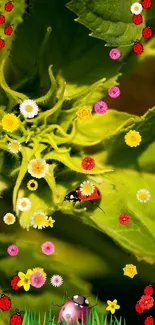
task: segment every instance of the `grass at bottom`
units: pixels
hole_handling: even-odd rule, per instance
[[[39,312],[37,313],[36,311],[32,312],[28,311],[25,307],[25,313],[23,319],[22,325],[60,325],[60,323],[58,320],[57,322],[55,318],[52,314],[52,309],[50,306],[49,312],[43,314],[42,316]],[[97,312],[95,307],[91,312],[89,319],[87,316],[86,325],[127,325],[125,320],[124,318],[123,320],[121,316],[118,320],[115,316],[111,316],[111,318],[108,322],[107,317],[103,312],[100,318]],[[84,325],[83,322],[80,324],[77,319],[76,325]],[[67,325],[67,321],[66,323],[64,320],[63,325]]]

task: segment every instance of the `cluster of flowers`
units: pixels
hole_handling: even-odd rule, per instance
[[[30,290],[30,286],[32,286],[36,288],[41,288],[45,283],[47,279],[47,275],[44,270],[43,268],[37,267],[36,268],[30,269],[27,270],[27,271],[25,275],[23,272],[18,272],[18,278],[17,287],[16,291],[17,290],[21,287],[23,287],[25,291],[29,291]],[[59,275],[54,275],[50,278],[50,282],[53,286],[58,287],[61,285],[62,285],[63,281],[62,277]]]
[[[9,36],[13,33],[13,29],[11,25],[6,25],[8,26],[5,26],[4,30],[4,34],[8,36]],[[8,1],[10,2],[7,2],[4,6],[5,11],[7,12],[11,12],[13,8],[13,4],[12,1]],[[1,25],[5,24],[6,20],[4,15],[0,14],[0,25]],[[0,48],[4,48],[5,46],[5,40],[1,38],[0,39]]]
[[[146,310],[147,310],[151,309],[154,305],[154,298],[152,296],[154,291],[151,285],[149,285],[145,287],[144,291],[144,295],[141,296],[140,300],[136,303],[135,308],[136,312],[140,314],[141,314]],[[152,317],[150,316],[148,316],[145,320],[145,325],[154,325],[154,321]]]

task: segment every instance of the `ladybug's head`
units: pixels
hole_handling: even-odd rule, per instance
[[[72,301],[79,305],[80,305],[84,307],[88,307],[89,305],[89,301],[85,298],[87,297],[76,295],[72,297]]]

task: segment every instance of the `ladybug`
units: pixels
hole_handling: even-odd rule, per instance
[[[17,310],[15,310],[15,314],[13,314],[10,318],[10,325],[21,325],[23,320],[22,314],[25,312],[20,312]]]
[[[143,20],[143,18],[141,14],[137,14],[139,15],[133,15],[132,20],[134,24],[138,25],[142,24]]]
[[[11,12],[14,6],[13,5],[12,1],[10,1],[5,4],[5,9],[7,12]]]
[[[0,39],[0,48],[4,48],[5,44],[5,42],[1,37]]]
[[[143,0],[142,3],[142,7],[145,9],[149,9],[152,5],[152,1],[150,0]]]
[[[5,18],[1,13],[0,15],[0,24],[4,24],[5,22]]]
[[[142,44],[139,42],[135,42],[132,49],[133,49],[133,52],[138,55],[143,53],[144,49]]]
[[[7,296],[5,294],[1,294],[0,301],[0,309],[3,311],[8,311],[11,307],[11,299]]]
[[[73,201],[73,206],[74,206],[76,202],[80,202],[80,206],[81,205],[81,201],[88,201],[94,204],[104,212],[100,207],[93,202],[93,201],[101,198],[102,197],[101,193],[97,187],[92,183],[88,181],[84,181],[84,182],[80,184],[80,186],[73,191],[69,193],[65,196],[64,201]],[[85,185],[91,186],[90,187],[90,193],[86,194],[83,189]]]
[[[10,36],[12,34],[13,30],[14,29],[10,26],[12,25],[9,25],[5,27],[4,32],[5,35]]]
[[[16,275],[12,277],[10,284],[12,289],[17,291],[18,290],[20,289],[20,286],[19,288],[17,284],[20,280],[20,279],[18,275]]]
[[[152,29],[149,27],[145,27],[142,31],[142,36],[146,39],[148,39],[152,37],[153,33]]]
[[[96,303],[94,306],[89,307],[89,302],[86,297],[77,295],[76,295],[71,298],[71,300],[68,296],[68,302],[67,302],[64,304],[59,305],[55,304],[52,305],[56,306],[61,307],[61,309],[59,315],[59,319],[60,325],[62,325],[64,321],[64,319],[67,323],[67,325],[75,325],[77,324],[77,320],[78,318],[78,322],[83,323],[83,325],[87,325],[86,324],[87,317],[90,317],[90,309],[91,309],[97,305]]]
[[[149,316],[145,319],[144,324],[147,325],[154,325],[154,318],[153,320],[152,316]]]

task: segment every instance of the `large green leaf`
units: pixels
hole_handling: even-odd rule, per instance
[[[130,10],[131,5],[134,3],[133,0],[119,0],[115,1],[111,0],[91,0],[93,1],[85,0],[81,0],[77,1],[73,0],[67,4],[68,8],[78,15],[78,18],[75,20],[89,28],[93,32],[89,35],[106,41],[108,46],[127,46],[133,44],[136,39],[140,39],[142,30],[144,27],[144,23],[138,26],[132,23],[132,14]]]

